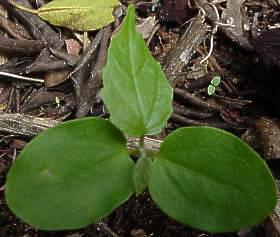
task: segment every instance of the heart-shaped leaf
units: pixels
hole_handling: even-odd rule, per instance
[[[128,199],[134,190],[132,175],[134,164],[127,154],[126,141],[122,133],[105,119],[86,119],[70,121],[49,129],[38,136],[30,142],[14,163],[8,175],[5,190],[8,205],[17,216],[38,228],[48,230],[74,229],[82,227],[97,221],[108,214],[119,205]]]
[[[158,156],[152,164],[152,173],[149,185],[149,190],[153,199],[163,211],[173,218],[181,222],[196,228],[212,232],[228,232],[238,230],[260,222],[272,211],[276,204],[276,190],[273,178],[264,161],[248,146],[238,138],[222,130],[204,127],[190,127],[176,130],[162,143]]]
[[[103,27],[114,21],[114,17],[112,16],[113,8],[119,4],[118,0],[81,0],[77,1],[73,0],[54,0],[38,9],[37,14],[43,19],[49,22],[54,25],[61,26],[74,30],[83,31],[89,31],[98,29]]]
[[[160,132],[164,126],[172,111],[172,90],[160,66],[151,55],[142,37],[135,29],[135,10],[131,4],[128,9],[127,15],[119,32],[113,38],[109,50],[107,64],[103,71],[103,79],[104,87],[102,93],[102,97],[111,114],[111,121],[124,132],[130,136],[141,136],[145,134],[156,134]]]

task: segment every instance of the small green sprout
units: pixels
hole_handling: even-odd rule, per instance
[[[219,85],[221,81],[221,77],[220,76],[217,76],[213,77],[210,83],[210,84],[207,89],[207,92],[209,96],[214,94],[217,86],[219,86]]]
[[[55,99],[56,108],[60,108],[61,104],[60,102],[61,102],[59,97],[56,96]]]

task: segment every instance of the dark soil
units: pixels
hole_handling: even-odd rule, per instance
[[[279,160],[280,156],[278,147],[271,151],[266,147],[271,147],[271,143],[280,144],[279,120],[280,114],[280,82],[279,78],[280,68],[280,10],[279,1],[247,1],[241,6],[249,23],[249,28],[243,36],[250,42],[251,49],[245,47],[238,40],[234,42],[224,31],[220,30],[215,34],[213,51],[206,72],[201,72],[203,68],[196,68],[197,63],[208,53],[202,45],[196,48],[188,64],[183,67],[181,72],[175,73],[185,75],[176,85],[174,100],[174,112],[165,131],[156,139],[161,139],[171,131],[179,127],[191,125],[205,125],[219,127],[232,132],[241,137],[246,141],[267,160],[276,178],[280,178]],[[1,0],[0,6],[8,10],[12,22],[18,21],[23,25],[22,29],[14,31],[17,36],[26,39],[37,39],[44,38],[53,49],[61,49],[58,35],[58,30],[64,39],[75,39],[76,44],[68,44],[79,52],[65,59],[48,50],[44,51],[37,45],[38,49],[28,50],[24,53],[10,47],[8,51],[3,50],[9,61],[0,66],[0,71],[12,73],[38,78],[44,78],[45,85],[18,81],[12,78],[0,76],[0,113],[15,113],[31,115],[36,117],[49,118],[60,121],[86,116],[109,117],[98,95],[101,86],[100,80],[93,88],[85,81],[89,76],[88,71],[83,69],[79,70],[74,75],[83,90],[79,91],[72,81],[64,79],[72,71],[81,58],[82,51],[77,48],[77,40],[69,30],[54,28],[44,25],[41,31],[43,37],[29,33],[32,27],[19,11],[7,6],[7,0]],[[5,178],[12,163],[24,146],[33,136],[19,134],[15,131],[9,132],[2,127],[0,118],[0,237],[110,237],[143,237],[147,236],[166,237],[272,237],[265,232],[266,227],[264,223],[238,233],[212,234],[207,233],[187,227],[170,219],[156,207],[146,192],[137,198],[133,197],[104,220],[80,230],[73,231],[49,232],[36,230],[13,215],[5,204],[4,193]],[[176,48],[176,40],[182,36],[186,26],[182,24],[197,15],[197,11],[189,9],[185,1],[162,1],[156,7],[156,11],[152,12],[152,7],[142,1],[122,1],[126,6],[128,2],[138,3],[138,13],[143,19],[154,14],[159,21],[159,28],[151,39],[149,47],[154,56],[166,67],[166,57],[173,52],[170,48]],[[106,53],[107,43],[111,35],[110,29],[106,39],[106,32],[102,37],[104,44],[102,52],[102,42],[99,48],[100,55],[89,58],[83,57],[94,66],[103,62],[102,53]],[[223,82],[213,96],[208,96],[206,90],[213,75],[221,75]],[[207,110],[203,101],[208,103],[221,106],[221,110]],[[181,96],[180,91],[193,94],[199,100],[195,102],[188,100],[188,94]],[[232,1],[225,1],[217,4],[220,13],[226,7],[226,3]],[[7,36],[5,28],[0,23],[0,37]],[[264,118],[269,120],[273,126],[267,126],[260,122]],[[34,6],[48,1],[29,1]],[[43,60],[40,65],[36,60],[39,53]],[[62,65],[60,60],[64,60],[69,63],[66,67]],[[96,31],[90,34],[91,39],[96,38]],[[19,3],[26,4],[29,0],[18,0]],[[207,18],[207,22],[210,26],[214,23]],[[197,75],[190,74],[197,70]],[[9,39],[16,37],[9,35]],[[59,101],[53,102],[59,97]],[[55,72],[56,76],[50,75]],[[117,27],[115,23],[113,30]],[[48,70],[51,65],[52,69]]]

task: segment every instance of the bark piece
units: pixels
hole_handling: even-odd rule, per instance
[[[27,137],[33,137],[39,134],[39,133],[60,123],[59,121],[50,119],[34,117],[32,116],[20,114],[15,114],[0,112],[0,132],[4,132],[9,133],[15,135],[19,135]],[[154,152],[158,151],[159,147],[160,147],[161,141],[151,138],[145,137],[145,146],[149,151]],[[139,142],[139,138],[133,138],[127,137],[127,144],[130,149],[134,149],[138,147]]]
[[[14,134],[31,137],[36,135],[46,129],[54,126],[59,123],[56,121],[43,118],[39,118],[31,116],[19,114],[15,114],[3,113],[0,112],[0,131],[3,132]]]
[[[277,120],[272,118],[264,117],[260,117],[260,118],[256,120],[253,126],[248,128],[244,134],[242,135],[242,139],[255,149],[259,149],[262,151],[264,158],[268,160],[273,159],[279,159],[280,157],[280,122]]]
[[[167,56],[165,60],[164,66],[164,70],[171,84],[172,84],[174,87],[179,79],[179,75],[182,71],[185,65],[187,65],[189,61],[198,48],[199,46],[206,37],[208,31],[208,27],[205,21],[204,17],[198,16],[193,19],[182,36],[174,47]]]

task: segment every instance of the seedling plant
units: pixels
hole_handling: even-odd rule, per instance
[[[101,93],[103,100],[111,115],[109,120],[98,118],[87,118],[65,122],[38,135],[24,149],[14,163],[8,174],[5,189],[6,200],[12,211],[23,220],[40,229],[47,230],[60,230],[77,229],[98,221],[110,213],[134,194],[139,195],[145,190],[149,192],[153,200],[163,212],[180,222],[193,227],[211,232],[226,232],[235,231],[259,223],[272,212],[276,204],[276,189],[274,180],[266,164],[256,152],[234,135],[219,129],[207,127],[194,127],[180,128],[168,135],[162,143],[158,152],[154,155],[145,148],[144,136],[157,134],[161,132],[172,112],[172,90],[159,64],[153,59],[143,39],[135,29],[135,8],[130,5],[120,30],[113,37],[109,48],[107,64],[103,71],[103,88]],[[136,162],[132,161],[126,141],[128,135],[139,139],[138,158]]]
[[[213,95],[215,92],[216,91],[216,87],[218,87],[221,81],[221,80],[220,76],[216,76],[214,77],[213,77],[208,86],[207,91],[208,95]]]

